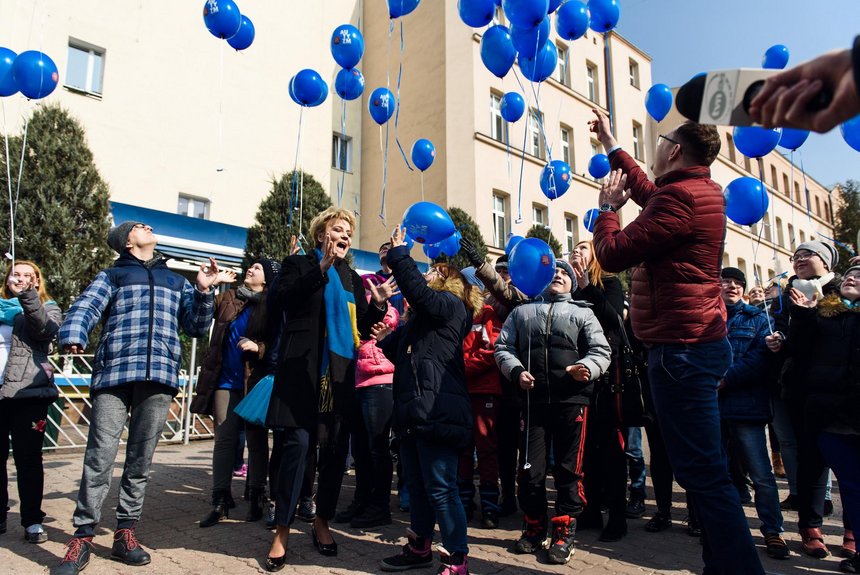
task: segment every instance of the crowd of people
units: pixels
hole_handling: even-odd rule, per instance
[[[553,279],[540,296],[528,298],[511,283],[505,255],[490,264],[468,240],[461,240],[470,268],[435,263],[422,275],[398,227],[379,251],[381,271],[361,277],[346,262],[356,224],[353,212],[330,207],[311,221],[309,253],[295,246],[281,263],[263,258],[246,270],[241,286],[214,293],[237,279],[211,259],[200,267],[195,284],[167,268],[150,225],[124,221],[110,230],[107,243],[120,255],[111,267],[100,272],[62,317],[36,262],[17,260],[8,268],[0,297],[0,448],[4,455],[0,534],[7,530],[9,440],[17,469],[21,521],[27,541],[44,543],[42,441],[49,404],[58,397],[47,358],[55,337],[64,353],[82,354],[96,325],[102,327],[92,366],[90,427],[70,539],[55,574],[76,575],[88,566],[124,427],[128,429],[111,557],[130,566],[147,565],[152,559],[136,537],[152,458],[179,381],[180,329],[194,338],[211,334],[191,409],[214,417],[211,506],[199,527],[214,528],[236,506],[230,487],[240,430],[248,442],[247,521],[264,520],[275,533],[264,562],[269,571],[280,571],[289,563],[290,527],[296,517],[312,520],[311,543],[324,556],[338,555],[331,522],[369,529],[391,523],[392,481],[396,467],[400,508],[410,514],[405,546],[379,563],[384,572],[433,566],[431,544],[438,525],[441,575],[468,574],[468,526],[479,506],[482,528],[494,529],[500,517],[522,512],[522,531],[512,550],[527,555],[546,549],[549,563],[566,564],[575,551],[577,529],[600,529],[601,541],[617,541],[627,534],[627,518],[644,516],[646,498],[640,427],[647,433],[657,509],[645,527],[654,534],[671,527],[672,479],[687,492],[687,532],[701,539],[704,574],[765,574],[742,507],[752,487],[767,556],[788,559],[782,508],[797,509],[802,553],[821,559],[830,554],[822,535],[832,469],[839,483],[844,526],[842,571],[860,572],[851,525],[860,523],[860,264],[853,259],[844,275],[837,274],[838,252],[820,239],[799,244],[791,258],[794,274],[776,293],[749,284],[742,270],[721,266],[725,226],[723,197],[709,170],[721,147],[716,128],[686,122],[658,138],[651,182],[635,160],[616,144],[606,116],[597,109],[590,128],[605,148],[614,171],[602,187],[594,240],[578,243],[566,259],[556,257]],[[243,423],[235,408],[267,376],[274,378],[264,425]],[[355,498],[338,513],[340,491],[349,453],[355,458]],[[791,493],[780,503],[771,456],[777,447]],[[623,229],[616,212],[630,199],[643,211]],[[616,273],[633,269],[628,303]],[[626,409],[634,391],[640,394],[641,414]],[[546,484],[551,474],[556,494],[551,512]]]

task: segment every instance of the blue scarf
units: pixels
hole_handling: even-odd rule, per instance
[[[19,302],[17,297],[13,298],[7,299],[0,299],[0,323],[11,326],[14,325],[15,317],[19,314],[24,312]]]
[[[357,317],[355,301],[353,292],[345,290],[340,277],[333,264],[327,271],[328,280],[324,289],[324,302],[326,317],[326,331],[321,364],[321,377],[326,377],[331,360],[332,353],[351,362],[354,358],[356,351],[360,345],[360,338],[357,326]],[[314,249],[316,256],[320,262],[323,257],[321,250]]]

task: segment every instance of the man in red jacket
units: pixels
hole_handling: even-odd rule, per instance
[[[725,204],[720,186],[710,179],[710,167],[720,151],[720,137],[715,127],[686,122],[658,138],[652,170],[656,179],[653,184],[635,160],[618,146],[606,115],[595,109],[596,119],[589,123],[604,147],[614,170],[600,191],[600,214],[594,229],[595,255],[605,271],[618,272],[635,266],[632,278],[631,319],[635,335],[649,347],[648,372],[654,404],[676,480],[685,489],[702,526],[704,574],[764,574],[736,491],[731,484],[721,443],[717,385],[731,364],[732,352],[726,337],[726,312],[719,281],[725,233]],[[622,230],[616,212],[631,198],[643,209],[637,218]]]

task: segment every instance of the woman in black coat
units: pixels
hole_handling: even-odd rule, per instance
[[[382,571],[398,571],[432,565],[431,543],[435,526],[438,522],[442,541],[440,574],[465,573],[468,549],[466,538],[466,516],[458,493],[457,472],[460,451],[470,445],[472,434],[471,404],[466,387],[463,342],[482,306],[482,296],[478,289],[472,287],[457,269],[445,264],[436,264],[422,277],[403,242],[400,226],[392,236],[387,262],[399,287],[410,307],[409,317],[405,325],[381,341],[380,346],[395,366],[394,383],[394,425],[401,437],[400,455],[404,474],[410,493],[410,528],[407,532],[409,542],[404,546],[401,554],[384,559],[381,564]],[[377,340],[383,334],[374,329]]]
[[[361,340],[370,338],[370,327],[384,317],[388,299],[394,292],[390,282],[375,287],[371,304],[367,303],[364,287],[360,278],[344,259],[351,246],[355,220],[352,212],[331,207],[320,214],[311,222],[310,231],[317,249],[307,255],[293,255],[285,258],[273,295],[286,317],[281,337],[278,363],[266,422],[268,427],[284,429],[283,455],[278,477],[276,512],[277,531],[266,561],[267,570],[276,571],[284,567],[290,525],[293,520],[311,437],[320,421],[326,422],[320,437],[319,481],[317,514],[312,531],[314,545],[323,555],[337,555],[337,548],[327,524],[334,516],[342,480],[346,454],[337,449],[337,437],[342,425],[342,413],[354,394],[355,352]]]
[[[588,420],[588,438],[586,442],[584,488],[588,504],[578,520],[579,529],[592,527],[603,528],[600,537],[600,541],[616,541],[627,535],[626,510],[627,467],[624,446],[625,430],[617,394],[619,374],[618,356],[621,340],[621,315],[624,301],[621,283],[614,275],[604,274],[593,252],[593,245],[590,240],[577,243],[568,258],[574,272],[574,299],[590,302],[612,350],[612,365],[595,385],[592,401],[592,416]],[[601,511],[602,503],[610,509],[608,521],[604,529]]]

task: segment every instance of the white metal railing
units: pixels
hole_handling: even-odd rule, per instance
[[[86,447],[91,406],[89,387],[92,370],[92,355],[57,355],[48,358],[54,369],[54,384],[59,392],[59,397],[49,410],[43,446],[45,450],[53,450]],[[174,398],[159,441],[172,443],[179,442],[187,443],[191,439],[206,439],[214,437],[214,425],[211,417],[190,413],[190,404],[199,371],[196,367],[196,339],[192,344],[191,367],[195,377],[191,377],[183,370],[179,374],[180,384],[179,391]],[[126,423],[120,443],[125,441],[128,431]]]

